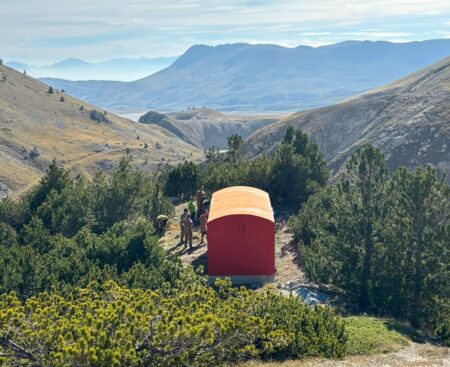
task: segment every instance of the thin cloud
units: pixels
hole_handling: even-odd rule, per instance
[[[292,47],[300,44],[321,45],[345,40],[349,38],[356,39],[417,40],[435,37],[438,31],[447,31],[442,27],[450,27],[450,2],[439,0],[314,0],[201,0],[180,0],[173,2],[162,0],[66,0],[63,7],[57,0],[14,0],[3,3],[0,15],[0,45],[3,58],[27,61],[52,61],[70,56],[90,59],[120,57],[159,56],[179,54],[195,43],[216,44],[217,40],[229,42],[275,43]]]

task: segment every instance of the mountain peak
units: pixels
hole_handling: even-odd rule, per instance
[[[77,67],[89,65],[91,64],[81,59],[75,58],[69,58],[57,62],[50,65],[50,67]]]
[[[450,54],[450,40],[424,41],[412,43],[398,43],[359,41],[350,41],[323,47],[301,47],[291,48],[267,44],[252,45],[243,43],[212,46],[202,45],[195,45],[190,48],[170,66],[154,74],[134,82],[122,85],[119,90],[83,84],[71,85],[60,82],[54,86],[76,92],[78,96],[86,98],[102,106],[116,108],[174,111],[194,106],[208,106],[221,111],[296,111],[323,106],[391,82],[428,65]]]

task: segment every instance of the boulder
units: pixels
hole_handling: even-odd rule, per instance
[[[40,152],[38,148],[36,147],[32,147],[34,148],[30,151],[29,156],[29,157],[33,159],[34,158],[38,157],[40,154]]]
[[[95,109],[90,112],[90,119],[99,123],[103,123],[101,122],[107,123],[111,123],[111,122],[105,115],[98,111],[98,110]]]

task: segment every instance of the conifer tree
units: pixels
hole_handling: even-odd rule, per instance
[[[384,163],[384,157],[378,149],[369,145],[352,156],[347,166],[347,179],[344,183],[344,192],[350,194],[354,190],[359,199],[359,203],[355,208],[355,213],[357,217],[355,230],[359,232],[362,240],[360,244],[363,257],[363,261],[360,273],[360,285],[359,304],[360,308],[364,310],[370,307],[372,303],[371,298],[372,276],[372,262],[375,249],[376,223],[383,211],[383,203],[382,186],[387,176],[387,170]]]
[[[397,251],[391,251],[386,254],[392,257],[385,260],[395,262],[404,278],[400,283],[403,287],[398,290],[402,299],[408,307],[404,310],[407,316],[417,327],[429,324],[449,316],[450,306],[448,299],[450,292],[450,270],[447,266],[450,262],[450,241],[448,216],[450,212],[450,191],[443,178],[438,179],[434,168],[430,166],[426,168],[419,168],[411,173],[402,167],[393,175],[391,185],[391,192],[396,194],[390,196],[390,212],[389,221],[395,225],[384,227],[386,243]],[[401,304],[397,303],[390,305],[393,312],[397,306],[403,308]],[[383,298],[391,298],[396,295],[386,293]],[[388,282],[398,283],[398,279],[392,279],[392,274]]]
[[[227,155],[230,163],[235,166],[239,161],[242,157],[242,152],[243,140],[241,136],[237,134],[230,135],[232,136],[227,137],[228,149]]]

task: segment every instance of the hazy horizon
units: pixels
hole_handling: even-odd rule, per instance
[[[79,61],[91,64],[99,64],[116,60],[131,60],[135,61],[142,60],[154,60],[168,58],[177,58],[184,54],[191,47],[200,45],[214,47],[235,44],[264,45],[270,45],[288,48],[307,47],[317,48],[334,45],[345,42],[378,42],[401,43],[406,43],[450,39],[450,35],[449,37],[408,40],[397,40],[379,39],[375,40],[367,39],[346,39],[334,42],[326,43],[318,45],[299,44],[295,45],[285,45],[278,43],[250,42],[243,41],[237,42],[230,42],[214,44],[202,43],[195,43],[187,47],[185,50],[178,54],[174,55],[169,55],[141,56],[134,56],[126,57],[128,56],[106,58],[102,59],[92,59],[75,56],[60,58],[43,62],[32,63],[32,61],[23,59],[3,59],[4,62],[16,62],[38,67],[49,67],[59,63],[65,62],[70,60]]]
[[[34,64],[26,60],[3,60],[7,65],[20,71],[26,70],[29,75],[38,78],[56,78],[74,81],[97,80],[126,81],[127,82],[132,81],[149,76],[170,66],[177,58],[181,56],[190,48],[199,44],[191,45],[179,55],[173,56],[169,56],[161,55],[153,57],[124,57],[99,60],[88,60],[77,57],[73,57],[57,60],[42,64]],[[416,40],[402,42],[400,41],[378,40],[359,40],[350,39],[323,45],[310,46],[301,44],[292,46],[286,46],[275,43],[255,43],[247,42],[227,43],[215,45],[203,44],[202,45],[214,47],[235,44],[265,45],[270,46],[278,46],[288,48],[295,48],[303,46],[318,48],[326,46],[331,46],[345,42],[377,42],[404,43],[421,42]],[[422,41],[432,41],[440,39],[430,39]]]
[[[47,64],[68,58],[77,58],[93,61],[126,57],[132,58],[141,57],[175,56],[181,54],[190,46],[196,44],[212,45],[241,42],[278,44],[284,46],[308,45],[313,46],[335,43],[346,40],[382,40],[399,42],[443,38],[450,38],[450,2],[437,0],[424,1],[412,0],[371,0],[367,1],[321,0],[313,2],[298,0],[231,0],[226,2],[215,0],[181,0],[175,3],[168,3],[163,0],[146,1],[138,0],[100,0],[93,3],[89,0],[68,0],[60,7],[55,1],[27,0],[18,0],[3,4],[0,19],[0,58],[7,60],[17,60],[34,64]]]

